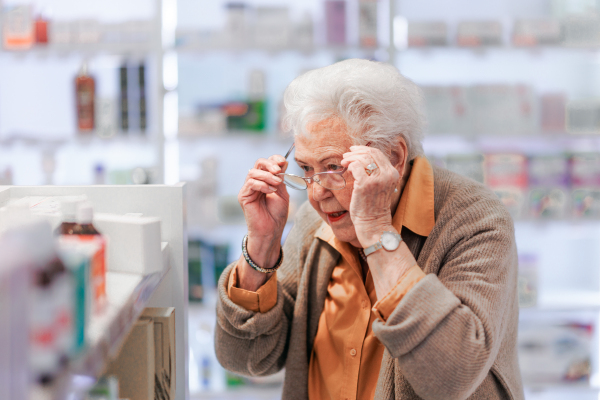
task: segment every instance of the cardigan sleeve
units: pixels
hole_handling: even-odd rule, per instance
[[[217,315],[217,322],[215,330],[215,349],[217,357],[222,366],[228,370],[245,376],[263,376],[275,373],[282,369],[286,363],[289,335],[293,317],[299,278],[304,260],[303,246],[308,236],[306,224],[296,223],[290,232],[283,246],[285,257],[282,265],[274,276],[263,287],[271,284],[269,293],[277,297],[272,308],[265,307],[261,310],[254,311],[234,302],[227,293],[231,274],[237,262],[231,264],[223,272],[218,282]],[[302,220],[306,210],[302,208],[297,212],[297,220]]]
[[[397,358],[403,374],[420,397],[427,399],[463,399],[468,397],[486,377],[498,353],[508,319],[513,315],[516,295],[517,259],[512,220],[504,208],[492,201],[478,203],[460,213],[447,222],[439,237],[435,238],[435,246],[443,246],[439,252],[444,254],[438,274],[429,274],[414,285],[399,302],[386,321],[376,320],[373,325],[374,334],[386,347],[393,357]]]

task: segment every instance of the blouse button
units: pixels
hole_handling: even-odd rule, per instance
[[[352,357],[356,356],[357,353],[355,349],[351,349],[350,352],[351,356],[354,356]]]

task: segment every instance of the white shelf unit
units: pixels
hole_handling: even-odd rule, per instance
[[[16,69],[0,80],[0,173],[6,167],[11,168],[14,185],[48,184],[41,171],[43,164],[56,164],[54,184],[92,184],[95,165],[99,163],[113,170],[130,170],[136,167],[142,167],[152,170],[152,183],[164,183],[165,158],[164,115],[164,99],[166,92],[164,84],[163,65],[165,54],[163,43],[170,44],[164,38],[169,32],[164,29],[165,4],[170,4],[171,0],[152,0],[143,6],[154,8],[152,16],[145,21],[151,28],[146,41],[77,43],[54,43],[38,44],[26,50],[7,50],[0,47],[0,65]],[[148,124],[145,132],[129,131],[125,134],[118,130],[117,135],[109,138],[99,138],[94,131],[83,134],[77,133],[75,115],[75,102],[71,97],[76,70],[72,67],[85,61],[90,61],[93,76],[95,63],[117,65],[118,60],[144,60],[146,64],[146,97]],[[50,122],[46,126],[36,125],[36,129],[18,126],[3,127],[2,116],[12,99],[20,102],[23,98],[34,99],[37,110],[33,111],[34,120],[40,117]],[[50,115],[41,108],[37,96],[52,91],[58,91],[57,101],[60,112]],[[14,85],[8,85],[10,79],[21,81],[26,80],[26,73],[19,72],[21,67],[32,74],[41,87],[34,88],[30,85],[14,94]],[[114,10],[114,17],[119,20],[123,8],[131,14],[131,6],[123,7],[116,2],[105,4],[106,8]],[[45,73],[49,80],[55,79],[66,84],[61,88],[54,82],[41,81],[39,75]],[[44,3],[45,8],[57,5],[63,12],[65,3],[49,1]],[[23,114],[27,104],[11,107]],[[65,81],[66,71],[73,69],[69,82]],[[52,104],[52,100],[44,98],[43,105]],[[26,164],[39,164],[34,170]],[[31,4],[39,5],[37,0],[31,0]],[[5,0],[4,4],[15,4],[9,0]],[[115,82],[118,71],[114,70]],[[54,123],[61,126],[57,131]],[[60,19],[61,15],[51,16]],[[99,85],[96,81],[97,95]],[[0,8],[4,3],[0,0]]]
[[[145,216],[157,217],[161,219],[161,248],[164,270],[144,276],[134,274],[110,271],[107,274],[107,294],[109,306],[103,314],[92,319],[90,325],[90,340],[83,354],[77,358],[62,381],[58,391],[70,391],[71,377],[81,375],[98,378],[103,371],[108,360],[115,355],[137,318],[145,307],[175,307],[176,353],[175,357],[176,381],[176,400],[184,400],[189,397],[188,386],[188,341],[187,332],[188,292],[187,241],[185,211],[185,184],[180,183],[175,185],[81,186],[0,186],[0,206],[6,204],[9,200],[30,196],[68,196],[85,195],[92,203],[96,212],[118,214],[141,213]]]

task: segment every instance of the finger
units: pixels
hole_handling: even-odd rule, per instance
[[[273,155],[268,159],[273,161],[281,168],[281,172],[285,172],[286,171],[288,166],[288,162],[283,156],[279,155]]]
[[[272,186],[276,186],[280,185],[283,181],[281,177],[275,175],[270,172],[262,170],[256,169],[255,168],[250,170],[247,176],[247,180],[250,179],[254,179],[258,180],[263,181]]]
[[[354,180],[360,183],[369,177],[366,172],[364,166],[361,162],[356,161],[352,161],[348,166],[348,170],[353,174]]]
[[[350,153],[346,153],[341,163],[342,165],[347,164],[345,165],[349,165],[349,163],[357,161],[365,163],[365,165],[369,164],[373,159],[370,155],[366,154]]]
[[[273,160],[269,159],[259,158],[255,163],[254,168],[266,171],[268,171],[274,174],[279,173],[281,172],[281,168],[278,164],[278,163]]]
[[[277,191],[277,188],[268,184],[268,183],[256,179],[250,178],[244,185],[242,190],[250,196],[253,192],[259,192],[267,194],[270,194]]]

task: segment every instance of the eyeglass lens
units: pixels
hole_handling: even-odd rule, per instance
[[[345,187],[345,181],[341,174],[323,173],[312,175],[311,179],[323,187],[330,190],[337,190],[341,189]],[[306,180],[300,177],[294,175],[284,174],[279,174],[283,179],[284,182],[287,186],[297,190],[306,190],[308,187]]]

